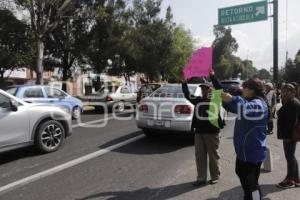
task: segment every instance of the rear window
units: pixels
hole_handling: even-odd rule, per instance
[[[143,93],[151,93],[158,89],[160,86],[158,85],[145,85],[141,87],[140,91]]]
[[[181,85],[176,86],[171,85],[167,85],[159,88],[153,93],[149,96],[152,97],[165,97],[180,98],[184,98],[184,96]],[[197,87],[198,86],[188,86],[189,88],[189,92],[194,95],[196,91]]]
[[[14,88],[9,88],[5,91],[8,93],[14,96],[16,95],[17,91],[17,87],[12,87]]]
[[[225,82],[221,82],[222,86],[226,88],[231,87],[235,87],[241,84],[240,82],[234,81],[227,81]]]
[[[110,85],[108,86],[106,86],[101,88],[96,92],[99,93],[112,93],[116,92],[116,91],[118,88],[118,86],[114,86]]]

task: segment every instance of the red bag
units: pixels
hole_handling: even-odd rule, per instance
[[[298,142],[300,142],[300,121],[298,121],[295,126],[294,128],[293,135],[293,141]]]

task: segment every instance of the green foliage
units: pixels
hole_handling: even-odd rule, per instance
[[[271,78],[271,75],[269,71],[265,69],[262,69],[258,71],[258,77],[263,80],[271,80],[272,76]]]
[[[283,77],[286,81],[291,82],[296,82],[300,83],[300,50],[299,50],[296,55],[294,61],[292,59],[288,59],[286,63],[284,76]]]
[[[165,19],[161,19],[159,15],[161,10],[161,1],[139,0],[135,0],[131,7],[118,7],[113,0],[110,4],[105,4],[100,7],[99,16],[96,27],[93,33],[93,39],[89,51],[89,57],[97,72],[101,72],[107,70],[109,74],[123,76],[131,75],[137,72],[145,74],[151,81],[166,80],[174,80],[179,81],[181,75],[182,69],[187,61],[193,50],[193,42],[191,34],[182,27],[176,25],[173,21],[173,16],[170,6],[167,10]],[[110,67],[106,62],[110,60]],[[110,10],[108,5],[113,5]]]
[[[89,36],[90,31],[89,28],[92,21],[91,14],[88,18],[86,12],[91,11],[96,6],[87,4],[89,2],[83,1],[77,1],[76,7],[74,10],[67,13],[67,16],[62,17],[62,19],[58,21],[56,27],[52,32],[48,34],[45,40],[45,56],[44,63],[45,67],[49,70],[55,68],[60,68],[63,76],[61,80],[65,81],[72,76],[72,69],[77,65],[85,64],[86,59],[85,58],[87,47],[90,41]],[[87,10],[87,5],[91,6]]]
[[[215,26],[214,31],[215,39],[212,46],[213,48],[213,64],[216,75],[221,79],[225,79],[236,78],[240,76],[241,79],[247,79],[252,76],[256,75],[257,71],[253,65],[252,61],[248,60],[242,60],[233,54],[238,51],[238,44],[235,38],[231,34],[231,28],[226,28],[222,26]]]
[[[173,36],[173,45],[171,54],[167,60],[167,66],[169,66],[168,73],[169,71],[169,81],[174,82],[179,82],[182,78],[182,72],[185,65],[188,61],[189,58],[192,54],[195,48],[193,43],[193,39],[191,34],[190,32],[185,30],[182,26],[179,26],[174,29]]]
[[[6,10],[0,10],[0,77],[2,81],[6,77],[3,77],[5,70],[12,70],[17,69],[21,67],[26,67],[32,64],[33,59],[32,54],[31,44],[32,46],[31,36],[29,32],[29,27],[24,23],[18,20],[10,11]]]

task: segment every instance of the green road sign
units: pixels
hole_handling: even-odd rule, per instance
[[[266,1],[259,1],[261,2],[256,2],[230,7],[224,8],[220,8],[218,12],[218,15],[219,25],[231,25],[245,23],[260,21],[269,19],[268,18],[268,2]]]

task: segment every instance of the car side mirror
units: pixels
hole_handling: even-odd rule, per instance
[[[11,111],[15,112],[18,111],[18,105],[19,105],[17,101],[14,100],[10,100],[10,107]]]

